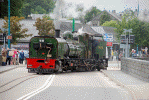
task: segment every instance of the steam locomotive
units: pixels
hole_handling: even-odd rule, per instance
[[[61,72],[70,70],[73,71],[93,71],[97,69],[99,71],[101,70],[99,69],[104,69],[108,67],[108,59],[105,58],[106,48],[106,42],[100,39],[101,40],[95,38],[91,37],[87,34],[80,36],[76,38],[71,38],[65,37],[61,38],[59,37],[60,33],[60,30],[55,30],[56,34],[56,37],[46,36],[37,36],[33,37],[30,39],[29,48],[29,58],[25,59],[27,60],[27,66],[28,72],[33,73],[37,73],[37,74],[41,73],[46,73]]]

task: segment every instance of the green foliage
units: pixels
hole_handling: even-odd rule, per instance
[[[40,31],[39,32],[38,35],[43,36],[43,35],[47,35],[54,36],[55,34],[55,30],[54,25],[52,20],[47,20],[47,18],[42,18],[44,19],[37,18],[35,24],[33,25],[37,27],[35,28]]]
[[[88,22],[92,20],[92,18],[99,14],[101,11],[95,7],[93,7],[89,10],[88,10],[85,16],[85,22]]]
[[[134,19],[132,20],[130,25],[133,30],[132,34],[136,35],[135,36],[135,45],[139,44],[137,45],[141,46],[149,46],[149,41],[148,43],[149,39],[149,23],[141,21],[137,19]]]
[[[108,21],[102,24],[104,25],[101,26],[106,26],[115,27],[118,29],[115,29],[116,34],[117,33],[116,35],[119,41],[120,39],[120,37],[122,34],[125,35],[124,30],[125,29],[132,29],[132,33],[130,34],[135,35],[135,41],[134,46],[138,45],[141,46],[149,46],[149,41],[148,43],[149,39],[149,23],[141,21],[136,18],[133,18],[125,14],[123,17],[121,23],[119,20],[118,22],[114,21]],[[130,33],[126,32],[126,36],[127,35]]]
[[[53,11],[53,10],[55,6],[55,2],[52,0],[25,0],[22,11],[24,16],[26,17],[32,13],[35,14],[47,14]]]
[[[73,39],[73,34],[72,36],[73,33],[69,31],[65,31],[67,32],[64,32],[63,37],[70,39]]]
[[[107,12],[103,11],[103,13],[100,17],[100,25],[101,25],[107,21],[110,21],[111,20],[110,16]]]
[[[22,16],[22,7],[24,3],[24,0],[10,0],[10,6],[11,4],[10,9],[10,16],[20,16],[18,17]],[[0,18],[5,18],[3,17],[8,16],[8,0],[4,0],[4,2],[0,2],[0,7],[1,9],[0,14]]]
[[[105,24],[104,22],[102,26],[107,26],[114,27],[118,27],[118,25],[117,21],[110,20],[112,21],[106,21]]]
[[[52,20],[50,16],[44,15],[43,18],[46,18],[48,20]]]
[[[73,20],[73,18],[69,18],[68,20]]]
[[[12,16],[10,19],[10,32],[12,35],[13,42],[11,43],[16,44],[17,42],[18,37],[19,39],[27,37],[32,36],[32,34],[26,34],[24,33],[28,31],[28,29],[27,28],[23,29],[21,27],[23,26],[18,22],[23,19],[24,19],[24,17]],[[5,20],[4,23],[3,28],[7,29],[8,27],[8,17],[5,17],[4,20]],[[8,32],[7,33],[8,35]]]
[[[135,36],[135,41],[134,45],[137,46],[135,45],[144,46],[149,46],[149,41],[148,43],[149,39],[149,23],[141,21],[136,18],[130,20],[130,18],[127,22],[125,18],[125,16],[122,21],[122,22],[117,23],[119,24],[116,30],[114,30],[118,33],[117,36],[120,40],[120,37],[123,33],[124,35],[123,29],[132,29],[132,33],[131,34]],[[125,34],[129,34],[128,32]]]

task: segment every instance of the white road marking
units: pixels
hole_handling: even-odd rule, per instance
[[[101,78],[108,83],[107,85],[115,88],[120,88],[116,85],[117,84],[111,81],[110,80],[108,77],[106,77],[103,74],[102,75],[100,75]],[[109,85],[108,84],[109,84]]]
[[[48,78],[43,86],[36,90],[23,96],[16,100],[26,100],[39,93],[49,87],[52,83],[55,76],[56,75],[50,75],[50,77]]]

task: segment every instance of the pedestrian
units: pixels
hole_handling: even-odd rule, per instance
[[[119,55],[119,60],[121,61],[122,56],[123,58],[123,54],[122,51]]]
[[[6,64],[6,62],[7,52],[5,48],[4,47],[1,53],[2,53],[2,66],[5,66]]]
[[[17,50],[15,49],[13,49],[14,53],[12,57],[12,62],[14,66],[16,64],[16,60],[15,55],[17,54]]]
[[[111,56],[113,60],[113,49],[112,51],[112,55],[111,53],[112,56]]]
[[[116,61],[116,51],[114,51],[113,61]]]
[[[135,49],[134,52],[134,57],[137,57],[137,54]]]
[[[19,52],[18,50],[16,54],[15,57],[16,61],[16,65],[19,65],[19,55],[18,57],[19,53],[18,52]]]
[[[134,50],[133,48],[131,52],[132,56],[133,58],[134,56]]]
[[[20,64],[23,64],[24,56],[24,54],[23,49],[21,53],[20,51]]]
[[[117,49],[116,54],[116,59],[119,60],[119,56],[118,53],[119,53]]]
[[[10,66],[11,58],[11,57],[9,53],[10,51],[8,47],[7,49],[7,54],[6,65],[8,63]]]
[[[145,51],[146,50],[142,49],[142,58],[145,57]]]

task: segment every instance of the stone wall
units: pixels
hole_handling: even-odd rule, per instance
[[[133,76],[144,81],[145,81],[149,82],[149,61],[137,59],[127,58],[122,58],[121,63],[121,70],[126,73],[131,75],[132,76]]]

